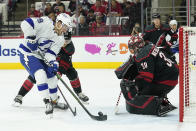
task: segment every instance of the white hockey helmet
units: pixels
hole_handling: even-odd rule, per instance
[[[64,13],[61,13],[57,16],[56,21],[56,22],[61,21],[63,25],[66,25],[69,29],[72,28],[72,23],[71,18],[68,14]]]
[[[177,21],[176,20],[172,20],[168,23],[171,25],[176,25],[177,27]]]

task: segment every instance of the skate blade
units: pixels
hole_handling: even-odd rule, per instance
[[[47,114],[46,117],[48,119],[52,119],[53,117],[53,113],[49,114]]]
[[[89,105],[89,102],[87,101],[85,102],[81,100],[82,103],[86,105]]]
[[[55,109],[63,110],[67,110],[68,108],[68,106],[67,106],[63,108],[62,108],[58,106],[54,106]]]
[[[19,102],[15,102],[11,105],[14,107],[19,107],[23,104],[17,103]]]

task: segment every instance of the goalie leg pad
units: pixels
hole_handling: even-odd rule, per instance
[[[155,96],[145,96],[139,95],[141,96],[137,96],[132,100],[126,101],[126,109],[129,113],[138,114],[153,115],[157,115],[157,112],[162,102],[162,99]]]

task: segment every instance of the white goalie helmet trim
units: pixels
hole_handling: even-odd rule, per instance
[[[61,21],[63,24],[64,25],[68,26],[68,28],[72,28],[72,25],[71,18],[68,14],[64,13],[62,13],[58,15],[56,19],[56,22]]]

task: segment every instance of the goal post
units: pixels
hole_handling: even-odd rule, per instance
[[[179,120],[180,122],[187,121],[196,122],[196,76],[196,31],[196,27],[181,27],[179,30]]]

